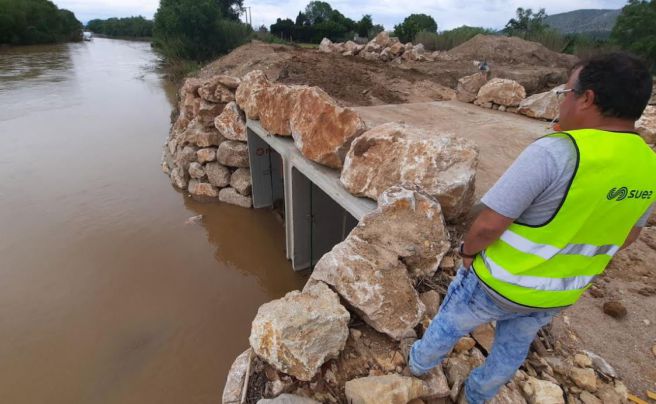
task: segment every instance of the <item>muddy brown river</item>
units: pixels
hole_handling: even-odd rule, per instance
[[[251,321],[259,305],[303,285],[303,275],[294,274],[284,255],[283,224],[269,211],[246,210],[230,206],[199,204],[174,190],[160,168],[161,149],[167,135],[175,91],[158,70],[159,59],[147,43],[95,38],[91,43],[0,49],[0,311],[0,403],[218,403],[230,362],[247,347]],[[184,224],[189,217],[203,214],[199,224]]]

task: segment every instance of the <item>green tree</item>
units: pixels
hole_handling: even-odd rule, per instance
[[[67,10],[59,9],[50,0],[0,0],[0,44],[6,44],[21,45],[70,41],[82,41],[82,24],[76,19],[74,14]]]
[[[136,17],[120,18],[121,19],[113,18],[105,20],[95,19],[88,22],[86,28],[95,33],[113,37],[152,37],[154,21],[148,20],[141,16]]]
[[[548,26],[544,21],[547,16],[544,8],[541,9],[535,14],[532,9],[526,9],[519,7],[516,11],[516,18],[511,18],[506,25],[503,31],[510,36],[516,36],[526,38],[544,31],[549,28]]]
[[[412,14],[404,19],[404,21],[400,24],[394,26],[394,35],[398,37],[403,42],[408,42],[413,41],[415,37],[419,32],[424,31],[433,33],[437,33],[437,24],[432,16],[424,14]]]
[[[247,40],[252,31],[249,26],[240,22],[238,18],[239,13],[242,9],[242,0],[161,0],[160,5],[155,15],[153,33],[153,41],[155,46],[162,51],[167,58],[189,60],[201,62],[210,60],[219,55],[227,53]]]
[[[311,24],[317,24],[321,22],[329,20],[331,17],[333,10],[329,3],[320,1],[312,1],[307,5],[304,13],[308,22]]]
[[[623,7],[622,11],[616,22],[611,34],[611,41],[625,49],[630,51],[642,57],[651,65],[652,69],[656,71],[656,0],[647,1],[643,0],[630,0],[627,5]]]

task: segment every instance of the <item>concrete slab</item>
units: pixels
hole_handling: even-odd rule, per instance
[[[437,102],[359,107],[352,108],[359,113],[370,128],[388,122],[403,122],[426,130],[437,135],[450,134],[470,139],[478,144],[480,151],[480,160],[476,181],[476,196],[478,200],[490,188],[526,146],[538,138],[552,132],[548,127],[548,123],[516,114],[496,111],[456,101]]]

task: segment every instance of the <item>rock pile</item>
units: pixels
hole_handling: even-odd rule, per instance
[[[173,126],[164,148],[162,163],[162,170],[169,175],[173,185],[183,191],[188,191],[191,196],[202,201],[220,201],[248,208],[252,205],[250,194],[251,190],[248,151],[246,143],[246,130],[244,113],[240,110],[235,101],[235,93],[241,83],[240,79],[223,75],[218,75],[204,81],[194,78],[187,79],[180,90],[179,115]]]
[[[401,43],[397,37],[391,37],[389,32],[381,32],[372,40],[365,45],[358,44],[354,42],[350,41],[343,43],[334,43],[325,37],[320,43],[319,50],[325,53],[336,53],[346,56],[358,56],[366,60],[388,62],[400,64],[404,61],[415,61],[422,62],[440,60],[448,58],[448,53],[438,51],[430,53],[426,52],[423,44]]]

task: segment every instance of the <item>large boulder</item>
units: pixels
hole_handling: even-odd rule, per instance
[[[225,76],[218,75],[210,78],[203,82],[198,91],[198,93],[203,100],[215,103],[226,103],[234,100],[234,96],[233,91],[222,83],[226,82]]]
[[[480,89],[487,81],[484,75],[480,73],[476,73],[471,75],[460,78],[457,85],[456,92],[456,99],[462,102],[471,103],[475,101],[477,96]]]
[[[354,236],[338,244],[328,253],[323,256],[316,265],[308,285],[321,281],[331,286],[360,316],[368,324],[378,331],[384,333],[397,340],[415,335],[414,328],[422,318],[425,308],[413,286],[405,266],[394,253]]]
[[[323,38],[319,46],[319,51],[326,53],[332,53],[334,50],[334,46],[333,42],[329,39],[327,38]]]
[[[202,148],[206,148],[214,146],[219,146],[225,139],[221,135],[216,128],[208,128],[195,118],[189,125],[185,131],[181,133],[178,143],[180,145],[191,144]]]
[[[201,100],[198,109],[195,114],[198,121],[205,127],[214,127],[214,121],[217,116],[221,114],[226,104],[219,104],[212,102]]]
[[[656,106],[650,106],[647,106],[642,116],[636,123],[636,128],[647,144],[656,144]]]
[[[382,49],[391,45],[391,38],[389,32],[385,31],[381,31],[373,40],[373,42],[380,46]]]
[[[220,188],[227,187],[230,183],[231,179],[231,175],[230,170],[226,167],[222,165],[217,162],[211,162],[213,163],[206,164],[204,169],[210,183],[216,187]]]
[[[390,404],[406,404],[415,399],[423,396],[425,392],[424,384],[418,378],[400,376],[395,374],[380,376],[372,376],[356,379],[346,382],[345,387],[345,392],[347,399],[350,404],[377,404],[381,403]]]
[[[349,52],[353,55],[357,55],[364,47],[363,45],[360,45],[352,41],[347,41],[344,45],[345,50]]]
[[[369,130],[355,140],[346,158],[340,181],[354,195],[377,199],[382,192],[393,185],[408,183],[416,184],[440,202],[446,219],[450,221],[456,219],[469,211],[473,203],[476,170],[478,163],[478,151],[476,145],[466,139],[449,136],[436,136],[419,129],[400,123],[388,123]]]
[[[255,70],[246,74],[242,79],[241,83],[238,88],[235,95],[237,104],[245,113],[247,118],[252,119],[259,119],[258,98],[261,91],[265,88],[271,85],[265,74],[260,70]]]
[[[348,108],[342,108],[326,93],[318,87],[309,87],[298,91],[295,104],[290,117],[290,127],[294,141],[297,147],[305,157],[320,164],[335,168],[342,168],[344,158],[349,149],[351,142],[365,131],[365,123],[356,112]]]
[[[245,168],[249,167],[249,160],[248,147],[246,143],[231,140],[227,140],[219,145],[217,156],[217,161],[225,166],[239,168]]]
[[[392,57],[398,57],[402,55],[405,51],[405,46],[401,43],[399,42],[395,42],[394,44],[389,47],[389,52]]]
[[[202,201],[215,201],[219,196],[219,192],[218,188],[208,183],[200,181],[196,179],[189,180],[188,190],[191,195],[196,199]]]
[[[226,139],[240,141],[247,141],[247,134],[245,116],[243,112],[238,107],[234,101],[227,104],[220,115],[215,118],[214,124],[217,129]]]
[[[181,99],[184,99],[187,95],[191,95],[193,99],[193,97],[198,97],[198,90],[203,83],[200,79],[196,78],[187,78],[184,82],[180,90]]]
[[[444,221],[440,204],[432,197],[414,185],[392,186],[381,194],[378,200],[378,208],[364,217],[358,225],[354,228],[349,237],[356,237],[374,245],[380,246],[401,259],[413,277],[432,277],[437,269],[443,257],[450,250],[449,234]]]
[[[549,91],[541,93],[535,94],[525,99],[520,102],[518,112],[521,114],[534,118],[552,120],[556,118],[559,114],[559,105],[560,105],[556,91],[566,88],[564,84]]]
[[[288,86],[280,84],[274,84],[263,89],[258,99],[258,105],[260,124],[268,133],[283,136],[291,136],[290,119],[296,104],[299,93],[309,89],[309,87],[303,86]]]
[[[241,195],[248,196],[251,194],[252,189],[251,176],[251,171],[247,168],[239,168],[232,174],[230,182],[230,186],[239,192]]]
[[[340,303],[339,296],[324,284],[319,283],[306,288],[303,292],[294,291],[289,293],[282,298],[265,304],[260,307],[252,325],[249,341],[255,353],[277,369],[304,381],[310,381],[314,376],[321,365],[329,359],[336,358],[344,347],[348,336],[349,313]]]
[[[250,369],[253,356],[253,352],[251,348],[249,348],[237,357],[231,366],[227,377],[222,396],[222,404],[240,404],[245,382]]]
[[[526,92],[524,87],[516,81],[507,79],[494,78],[481,87],[474,104],[481,105],[488,103],[492,103],[509,107],[517,107],[526,96]]]
[[[227,187],[229,188],[224,188],[219,191],[218,195],[219,201],[244,208],[251,208],[252,204],[252,198],[248,196],[241,195],[237,190],[231,187]]]

